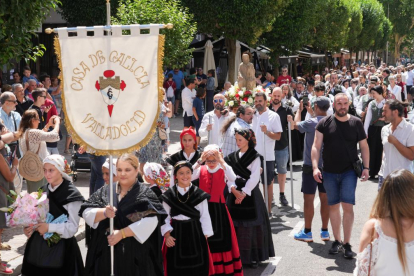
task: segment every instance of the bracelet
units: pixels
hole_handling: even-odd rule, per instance
[[[109,218],[106,216],[106,211],[105,209],[103,214],[105,218]]]
[[[126,237],[123,229],[121,229],[122,237],[122,239],[125,239]]]

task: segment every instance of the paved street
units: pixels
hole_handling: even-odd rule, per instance
[[[276,275],[290,276],[313,275],[351,275],[355,265],[355,259],[351,260],[344,259],[342,255],[332,256],[327,253],[330,247],[332,242],[321,242],[319,235],[319,230],[321,226],[321,220],[318,213],[319,207],[319,199],[317,196],[313,204],[317,207],[313,224],[314,242],[308,243],[297,241],[293,239],[293,234],[300,230],[304,226],[303,213],[303,199],[300,191],[301,185],[301,166],[302,162],[294,162],[293,168],[294,210],[290,207],[274,207],[273,210],[274,215],[271,221],[274,245],[276,253],[276,257],[269,262],[264,263],[256,269],[244,267],[245,276]],[[368,217],[371,206],[377,193],[377,183],[370,181],[358,183],[356,198],[355,217],[354,230],[351,243],[355,252],[358,250],[359,236],[363,226]],[[169,153],[173,153],[179,150],[180,146],[179,141],[179,135],[182,129],[182,117],[170,119],[172,129],[170,136],[172,142],[169,149]],[[79,173],[76,185],[86,197],[88,193],[89,173]],[[288,171],[285,195],[291,204],[291,197],[290,172]],[[87,251],[84,244],[84,238],[78,242],[85,259]],[[278,186],[276,183],[274,189],[275,198],[278,199]],[[206,139],[202,139],[202,146],[206,145]],[[81,232],[84,228],[82,219],[81,226]],[[24,247],[20,247],[19,252],[21,252]],[[23,239],[22,234],[20,234],[19,238]],[[70,160],[69,156],[66,157]]]

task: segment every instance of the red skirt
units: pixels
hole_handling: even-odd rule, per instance
[[[227,275],[242,276],[243,272],[239,249],[237,238],[232,220],[226,205],[222,203],[215,203],[209,202],[209,210],[213,225],[214,235],[208,239],[209,244],[214,265],[214,275]],[[215,237],[217,241],[211,241]],[[226,240],[221,241],[219,237]],[[221,246],[217,246],[218,242]],[[229,242],[229,245],[224,245]],[[224,221],[224,223],[219,223]]]

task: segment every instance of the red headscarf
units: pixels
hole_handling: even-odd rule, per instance
[[[183,142],[182,144],[182,140],[185,134],[186,136],[187,134],[192,136],[195,142],[194,149],[197,150],[197,143],[196,134],[195,130],[191,127],[189,128],[184,128],[180,135],[180,138],[181,148],[184,149]]]

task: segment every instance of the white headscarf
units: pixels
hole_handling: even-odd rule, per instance
[[[204,149],[204,151],[215,150],[220,152],[220,147],[218,145],[214,144],[211,144],[207,145]]]
[[[113,170],[112,168],[113,175],[117,176],[117,171],[116,167],[117,159],[113,159]],[[108,168],[106,169],[110,170],[109,167],[109,158],[107,158],[105,162],[102,166],[102,167]]]
[[[69,181],[72,181],[72,179],[65,171],[65,166],[66,168],[65,161],[65,160],[63,156],[56,154],[55,154],[47,156],[43,161],[43,164],[47,164],[45,163],[51,164],[60,172],[63,178]]]

